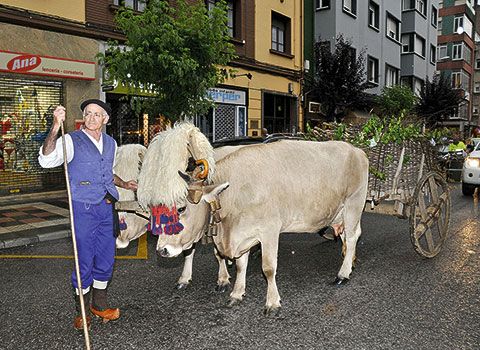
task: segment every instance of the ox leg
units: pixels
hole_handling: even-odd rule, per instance
[[[185,258],[183,270],[181,275],[177,283],[176,288],[176,289],[181,290],[186,289],[187,287],[190,283],[192,279],[192,273],[193,259],[195,251],[194,247],[188,255],[186,255]]]
[[[230,278],[227,267],[226,260],[219,255],[218,251],[215,247],[214,249],[214,253],[217,260],[219,264],[219,269],[218,274],[217,285],[215,289],[217,292],[224,293],[228,288],[230,284],[229,280]]]
[[[237,272],[234,287],[230,295],[230,299],[228,303],[229,307],[233,306],[239,303],[243,300],[243,296],[245,295],[246,283],[246,275],[248,263],[249,255],[249,251],[248,253],[243,254],[240,258],[236,259],[236,268]]]
[[[361,231],[360,220],[351,232],[354,234],[350,234],[347,230],[342,238],[343,244],[343,249],[344,257],[342,265],[336,279],[335,280],[335,284],[339,285],[344,283],[348,281],[353,267],[353,263],[355,259],[356,245],[359,238],[361,234]]]
[[[266,303],[264,311],[264,315],[276,315],[279,313],[281,305],[280,302],[280,296],[277,288],[276,281],[276,274],[278,258],[278,248],[279,236],[277,235],[275,239],[267,244],[262,244],[262,269],[267,281],[267,294]]]

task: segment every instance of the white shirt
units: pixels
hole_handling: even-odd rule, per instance
[[[60,137],[56,140],[56,145],[54,151],[48,155],[43,155],[43,146],[40,147],[38,160],[40,165],[44,168],[51,168],[56,167],[64,163],[62,138]],[[67,160],[68,164],[73,159],[74,155],[74,150],[72,138],[69,134],[65,134],[65,141]],[[101,134],[99,141],[94,138],[83,130],[82,130],[89,138],[97,148],[102,155],[103,151],[103,134]],[[115,154],[116,154],[117,145],[115,141]],[[115,156],[114,157],[114,165],[115,163]]]

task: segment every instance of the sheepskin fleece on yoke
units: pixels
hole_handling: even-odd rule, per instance
[[[196,127],[192,123],[186,122],[178,122],[173,128],[169,128],[153,138],[147,149],[139,177],[137,195],[140,205],[145,208],[163,204],[169,207],[185,201],[187,194],[187,183],[179,176],[178,171],[186,172],[189,157],[192,156],[197,160],[202,159],[206,159],[209,166],[209,171],[207,179],[209,183],[215,172],[215,163],[213,153],[213,148],[204,134]]]
[[[129,144],[118,147],[117,149],[114,168],[114,173],[125,181],[134,180],[138,180],[138,178],[143,158],[146,152],[146,147],[140,144]],[[135,200],[135,195],[134,191],[121,188],[117,186],[120,201],[128,201]]]

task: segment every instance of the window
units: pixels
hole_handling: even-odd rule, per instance
[[[129,8],[139,12],[143,12],[145,9],[147,0],[113,0],[113,4],[117,6],[124,6],[125,8]]]
[[[423,80],[419,79],[415,77],[413,79],[413,90],[415,94],[415,95],[419,96],[423,88],[424,83]]]
[[[463,44],[461,43],[454,43],[452,46],[452,60],[457,60],[462,59],[462,48]]]
[[[367,75],[368,81],[372,83],[377,84],[379,83],[379,72],[378,74],[379,66],[379,60],[371,56],[368,56],[367,65]]]
[[[403,0],[403,10],[416,10],[425,16],[426,16],[426,1],[424,0]]]
[[[438,20],[438,16],[437,9],[433,6],[432,5],[431,14],[431,24],[435,27],[437,27]]]
[[[433,64],[437,63],[436,62],[436,57],[437,49],[434,45],[430,45],[430,62]]]
[[[272,12],[271,39],[272,47],[271,45],[271,50],[275,52],[287,53],[288,55],[290,52],[290,34],[289,36],[290,28],[290,20],[289,18],[274,12]]]
[[[478,115],[478,108],[479,110],[478,105],[474,105],[473,108],[473,113],[474,115]]]
[[[470,65],[471,65],[472,61],[472,56],[471,58],[472,53],[471,49],[465,44],[463,44],[463,57],[466,62]]]
[[[397,41],[399,41],[400,25],[400,21],[393,16],[391,14],[387,13],[386,31],[386,35],[391,38]]]
[[[416,2],[415,6],[416,10],[425,16],[426,16],[427,13],[426,12],[427,7],[426,6],[425,0],[416,0]]]
[[[437,49],[438,50],[438,54],[437,56],[439,60],[440,60],[444,59],[449,58],[447,52],[447,45],[443,44],[441,45],[439,45]]]
[[[357,0],[343,0],[343,10],[348,13],[352,15],[356,16],[357,12]]]
[[[408,34],[403,34],[402,37],[402,53],[413,53],[414,51],[414,34],[412,33]]]
[[[480,82],[475,82],[474,85],[474,92],[476,93],[480,93]]]
[[[418,35],[415,35],[415,53],[419,54],[420,56],[425,57],[426,55],[425,43],[425,39],[424,39]]]
[[[410,10],[415,9],[415,0],[403,0],[403,10]]]
[[[457,89],[459,89],[461,86],[461,73],[459,72],[452,72],[451,76],[451,80],[452,88]]]
[[[442,28],[442,20],[440,17],[437,21],[437,28],[440,33],[438,34],[441,34]]]
[[[379,29],[379,5],[377,4],[373,1],[369,1],[368,18],[368,25],[376,29]]]
[[[390,87],[391,87],[398,84],[399,73],[399,69],[397,69],[387,64],[386,63],[385,72],[385,86]]]
[[[475,64],[475,69],[480,69],[480,59],[476,59]]]
[[[458,33],[457,32],[460,27],[463,29],[464,29],[463,19],[463,15],[462,17],[455,17],[454,20],[454,27],[453,29],[454,33]]]
[[[328,9],[330,8],[330,0],[316,0],[316,8],[317,10]]]
[[[232,0],[228,0],[227,2],[226,0],[227,8],[227,24],[228,30],[230,37],[234,38],[236,36],[236,32],[235,27],[236,29],[235,16],[234,1]],[[208,11],[211,11],[215,6],[215,4],[220,0],[207,0],[207,7]]]

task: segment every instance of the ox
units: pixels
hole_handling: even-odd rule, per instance
[[[250,248],[260,243],[262,250],[262,268],[268,284],[265,312],[269,314],[280,310],[280,298],[275,281],[279,236],[281,232],[315,232],[328,225],[344,228],[341,236],[344,246],[344,260],[335,280],[338,285],[350,279],[357,241],[361,233],[360,221],[367,193],[368,175],[368,160],[363,151],[343,142],[316,142],[284,140],[269,144],[250,145],[232,151],[215,164],[216,172],[209,180],[215,185],[200,185],[190,181],[184,197],[178,197],[175,202],[183,229],[178,235],[160,235],[157,244],[157,251],[164,256],[176,256],[200,239],[210,224],[214,221],[215,233],[213,240],[216,248],[222,257],[236,260],[237,276],[234,287],[230,295],[230,306],[243,300],[246,284],[246,273]],[[220,267],[218,284],[228,284],[228,273]],[[196,197],[201,201],[192,200],[192,194]],[[190,177],[183,174],[184,179]]]
[[[137,180],[141,167],[143,158],[146,152],[146,147],[139,144],[129,144],[118,147],[115,160],[114,173],[118,175],[120,178]],[[116,244],[117,248],[126,248],[129,244],[129,242],[143,235],[147,231],[146,226],[148,220],[136,214],[122,211],[119,211],[120,233],[116,240]],[[133,191],[117,187],[119,194],[119,201],[133,201],[136,199]]]

